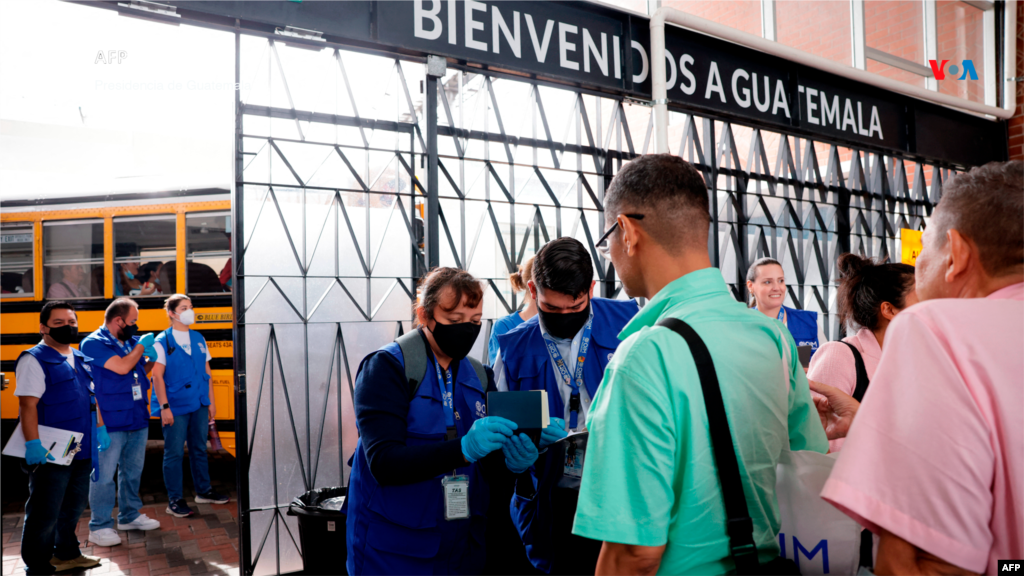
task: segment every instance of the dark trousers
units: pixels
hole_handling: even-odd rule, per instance
[[[76,459],[68,466],[45,464],[33,467],[23,465],[29,476],[29,498],[26,503],[21,548],[22,558],[26,565],[27,574],[53,574],[56,570],[49,562],[54,555],[61,560],[71,560],[80,556],[79,543],[75,533],[78,522],[87,505],[90,485],[91,459]]]
[[[577,507],[579,491],[567,488],[556,488],[552,501],[554,510],[553,523],[554,557],[552,561],[551,574],[573,576],[595,574],[598,558],[602,545],[601,541],[586,538],[572,534],[572,528]]]

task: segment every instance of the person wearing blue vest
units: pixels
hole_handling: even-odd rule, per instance
[[[89,541],[98,546],[114,546],[123,543],[114,527],[112,513],[115,501],[114,471],[118,471],[116,493],[119,510],[116,526],[118,530],[153,530],[160,527],[160,522],[139,512],[143,504],[139,494],[149,429],[149,381],[146,376],[156,357],[153,334],[137,335],[138,305],[131,299],[122,297],[113,301],[105,310],[104,325],[81,341],[80,349],[90,359],[98,410],[98,421],[103,424],[110,439],[110,448],[100,454],[96,476],[91,483],[89,499],[91,511]]]
[[[94,433],[91,369],[84,354],[69,345],[78,340],[78,323],[74,308],[66,302],[55,300],[46,303],[41,309],[39,330],[43,341],[20,354],[16,366],[16,389],[14,393],[19,399],[20,425],[25,438],[25,470],[29,476],[29,497],[26,503],[21,543],[21,554],[28,574],[52,574],[58,571],[99,566],[99,558],[82,555],[75,532],[88,500],[90,475],[95,451],[101,448],[95,439],[107,435],[102,428]],[[83,434],[71,465],[66,466],[51,464],[55,459],[51,454],[71,447],[42,446],[39,431],[40,425]]]
[[[529,290],[538,303],[538,315],[498,338],[500,353],[495,369],[498,390],[546,390],[554,429],[548,429],[542,434],[541,449],[570,432],[584,431],[588,410],[602,380],[605,368],[619,345],[618,334],[639,310],[636,302],[593,298],[594,287],[592,257],[583,244],[572,238],[564,237],[548,242],[535,256]],[[511,504],[511,514],[532,564],[541,571],[554,574],[593,574],[602,543],[571,534],[585,458],[585,441],[581,439],[568,447],[546,450],[534,464],[519,475]]]
[[[499,346],[498,337],[508,332],[537,314],[537,306],[536,301],[528,290],[528,283],[532,278],[532,272],[534,257],[530,257],[525,263],[519,266],[518,271],[510,275],[509,280],[514,293],[525,292],[525,300],[523,309],[515,312],[495,321],[488,344],[488,365],[493,366],[497,358]]]
[[[788,307],[783,305],[786,295],[786,286],[784,273],[781,263],[773,258],[764,257],[755,261],[748,270],[746,284],[754,299],[751,307],[762,313],[783,323],[789,330],[798,346],[811,346],[811,356],[817,351],[820,345],[827,341],[817,313]]]
[[[347,569],[349,574],[480,574],[484,565],[488,498],[487,477],[501,472],[501,450],[513,435],[516,425],[507,419],[486,416],[486,392],[495,390],[492,371],[468,356],[480,332],[484,293],[479,281],[467,272],[453,268],[435,268],[422,279],[415,313],[418,328],[362,359],[353,389],[356,421],[360,437],[352,460],[347,499]],[[523,464],[510,459],[505,465],[516,468]]]
[[[209,422],[214,420],[216,412],[214,397],[210,389],[211,370],[209,364],[211,356],[205,340],[200,333],[188,327],[196,321],[190,298],[181,294],[175,294],[166,299],[164,307],[172,326],[156,337],[155,347],[157,358],[152,374],[154,393],[152,414],[160,416],[163,427],[164,446],[163,475],[169,500],[166,512],[177,517],[187,517],[193,515],[184,498],[183,471],[184,445],[188,442],[190,466],[197,503],[225,504],[229,501],[228,497],[213,491],[210,482],[207,458],[207,440],[209,432]]]

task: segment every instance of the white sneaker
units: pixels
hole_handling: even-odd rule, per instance
[[[159,521],[148,517],[144,514],[140,514],[136,519],[129,523],[117,523],[117,530],[141,530],[146,531],[159,529],[161,525]]]
[[[106,528],[94,532],[90,532],[89,535],[88,540],[95,545],[108,547],[122,544],[119,534],[114,529]]]

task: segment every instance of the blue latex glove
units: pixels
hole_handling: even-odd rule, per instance
[[[144,348],[144,355],[148,357],[150,360],[155,362],[158,357],[157,352],[154,346],[148,346]]]
[[[517,426],[514,422],[500,417],[491,416],[478,419],[473,424],[469,431],[461,440],[462,452],[468,462],[475,462],[492,452],[503,447],[507,438],[511,437]]]
[[[111,440],[107,431],[106,426],[99,426],[97,429],[97,439],[99,451],[102,452],[108,449],[111,444]]]
[[[565,429],[566,425],[564,420],[560,418],[550,418],[550,422],[548,427],[542,430],[540,442],[540,449],[545,449],[553,443],[567,436],[567,433]]]
[[[506,467],[515,474],[520,474],[529,468],[538,459],[539,453],[532,440],[525,434],[519,434],[510,438],[502,448],[505,459]]]
[[[155,336],[151,333],[147,333],[141,337],[137,343],[145,348],[151,348],[155,341]]]
[[[26,453],[26,461],[28,465],[34,465],[45,464],[47,460],[52,461],[56,460],[53,456],[49,454],[47,450],[43,448],[39,439],[25,441]]]

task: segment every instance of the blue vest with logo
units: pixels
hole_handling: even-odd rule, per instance
[[[819,347],[817,318],[818,314],[816,312],[801,310],[783,306],[786,313],[786,324],[795,341],[798,346],[803,346],[810,345],[812,348],[812,357]]]
[[[21,353],[30,355],[38,361],[44,372],[46,390],[37,403],[38,424],[44,426],[82,433],[82,448],[75,456],[75,460],[92,458],[93,437],[92,405],[92,379],[87,357],[78,350],[72,349],[76,364],[74,370],[67,362],[65,356],[43,342]]]
[[[541,571],[549,572],[554,554],[552,533],[553,525],[553,492],[563,475],[563,464],[560,460],[561,451],[552,450],[541,455],[531,472],[535,493],[531,501],[514,494],[511,506],[511,517],[522,539],[531,563]],[[558,382],[539,326],[539,316],[534,316],[508,333],[498,336],[506,382],[510,391],[525,390],[547,390],[550,415],[561,418],[564,414],[565,408]],[[618,335],[639,310],[634,300],[623,301],[595,298],[591,302],[594,317],[591,334],[592,339],[583,367],[584,385],[589,397],[593,399],[602,380],[606,367],[620,343]],[[574,359],[566,359],[571,372],[575,366]]]
[[[210,377],[206,371],[206,343],[202,335],[194,330],[189,330],[191,355],[180,348],[172,335],[172,329],[167,329],[156,337],[156,344],[164,347],[166,364],[163,376],[167,400],[172,412],[176,414],[187,414],[209,405],[209,385]],[[157,416],[160,411],[159,403],[154,393],[152,403],[152,415]]]
[[[468,464],[457,469],[456,474],[469,476],[470,519],[445,521],[442,478],[452,472],[414,484],[383,486],[377,483],[370,470],[364,447],[359,441],[354,455],[347,496],[347,569],[349,574],[480,574],[486,557],[484,545],[488,491],[478,463]],[[413,446],[445,441],[447,430],[437,374],[432,359],[409,405],[407,416],[406,445]],[[464,358],[458,365],[453,396],[458,439],[464,436],[476,420],[486,415],[485,383],[480,382],[470,362]],[[392,355],[404,367],[403,355],[398,343],[390,343],[374,353]],[[373,382],[363,380],[363,359],[355,386],[374,386]]]
[[[149,414],[147,394],[149,383],[145,370],[145,359],[141,358],[133,370],[123,375],[107,369],[90,358],[97,402],[108,431],[131,431],[140,430],[147,427],[149,422]],[[123,345],[103,326],[82,340],[80,348],[85,350],[93,346],[104,346],[112,351],[119,357],[127,357],[138,343],[139,337],[135,335]],[[141,395],[138,400],[133,399],[133,385],[139,384]]]

